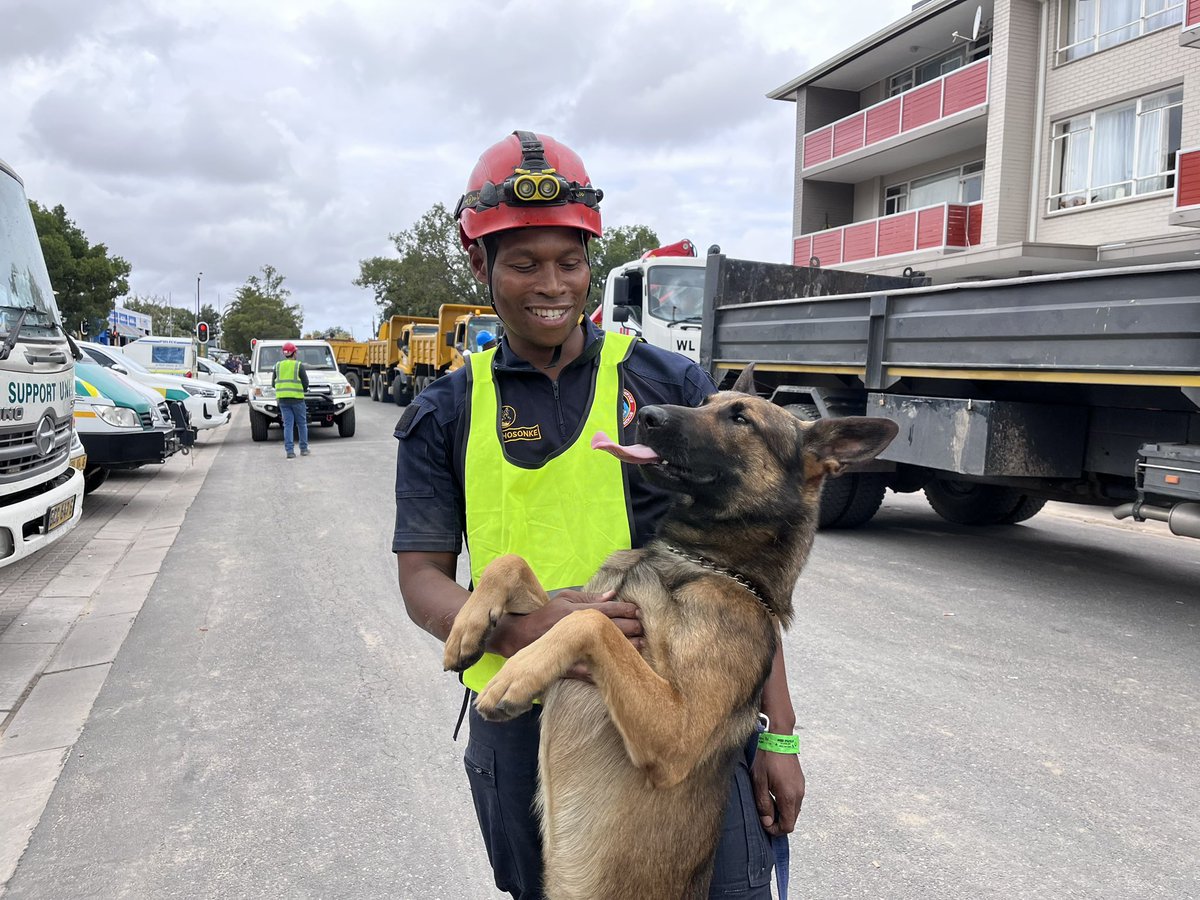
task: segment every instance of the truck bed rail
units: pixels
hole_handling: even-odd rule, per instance
[[[865,283],[855,292],[831,296],[796,295],[795,284],[814,284],[833,273],[799,267],[712,257],[707,275],[701,363],[711,371],[740,368],[754,360],[760,370],[806,371],[857,376],[868,389],[884,389],[903,377],[1042,380],[1053,383],[1155,384],[1200,388],[1200,264],[1191,262],[937,286],[890,288],[883,283]]]

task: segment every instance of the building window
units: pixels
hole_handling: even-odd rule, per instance
[[[1066,0],[1062,32],[1066,39],[1057,54],[1059,64],[1071,61],[1132,40],[1144,34],[1182,22],[1184,0]]]
[[[1053,172],[1055,192],[1049,198],[1048,211],[1066,209],[1167,190],[1174,187],[1175,158],[1181,143],[1182,107],[1182,89],[1176,89],[1090,112],[1053,125]]]
[[[980,201],[982,196],[983,161],[976,161],[959,167],[911,181],[886,187],[884,194],[884,214],[889,215],[944,203],[971,203]]]
[[[991,31],[982,32],[976,41],[958,45],[950,50],[940,53],[894,75],[887,79],[888,97],[894,96],[941,77],[959,68],[989,56],[991,48]],[[1182,0],[1171,0],[1171,2],[1182,2]]]

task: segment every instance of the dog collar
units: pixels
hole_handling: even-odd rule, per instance
[[[729,578],[752,594],[772,617],[776,616],[775,612],[754,583],[738,572],[719,565],[713,561],[703,557],[689,554],[674,546],[664,542],[663,546],[672,553],[686,560],[703,568]]]

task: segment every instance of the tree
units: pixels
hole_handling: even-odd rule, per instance
[[[303,338],[307,340],[353,340],[353,336],[349,330],[338,326],[311,331],[303,335]]]
[[[129,292],[127,277],[131,271],[130,263],[118,256],[110,256],[105,244],[91,244],[84,233],[67,215],[62,204],[48,210],[31,200],[30,207],[57,302],[66,329],[73,332],[77,329],[90,335],[102,330],[116,299]]]
[[[177,307],[161,296],[132,296],[121,299],[120,304],[123,308],[150,316],[152,321],[151,333],[163,336],[193,336],[196,321],[194,310]],[[206,309],[215,315],[215,311],[206,306],[202,311],[202,320],[211,322],[215,320],[205,318]]]
[[[487,289],[474,278],[459,240],[457,223],[443,204],[439,203],[429,209],[410,229],[390,236],[399,258],[374,257],[360,261],[360,273],[353,283],[357,286],[371,289],[380,308],[380,318],[386,318],[392,315],[436,315],[440,304],[447,303],[490,305]]]
[[[600,238],[593,239],[590,243],[589,250],[592,272],[588,307],[590,311],[599,306],[602,300],[605,281],[610,270],[615,267],[640,258],[643,253],[660,245],[659,238],[653,230],[643,225],[607,227]]]
[[[260,270],[262,274],[249,276],[245,284],[238,289],[222,320],[222,346],[236,353],[249,352],[251,339],[277,339],[294,338],[302,333],[303,313],[301,306],[288,304],[291,291],[283,285],[285,278],[270,265],[264,265]]]

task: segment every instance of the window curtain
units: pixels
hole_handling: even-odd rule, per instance
[[[918,180],[912,182],[909,195],[909,208],[914,209],[942,203],[954,203],[959,202],[959,171],[953,171]]]
[[[1142,193],[1165,189],[1169,186],[1166,170],[1170,167],[1172,154],[1178,151],[1178,123],[1181,119],[1182,92],[1172,92],[1143,100],[1137,125],[1138,133],[1138,145],[1135,172],[1138,193]]]
[[[1104,49],[1133,39],[1140,34],[1141,0],[1100,0],[1099,27],[1099,48]]]
[[[1132,185],[1127,183],[1133,178],[1133,150],[1136,121],[1136,108],[1131,106],[1096,113],[1093,152],[1091,185],[1093,189],[1092,202],[1110,200],[1129,195],[1132,191]]]
[[[1076,0],[1072,4],[1072,18],[1070,30],[1070,44],[1075,45],[1068,52],[1068,59],[1076,59],[1094,52],[1095,48],[1093,44],[1087,43],[1079,43],[1094,37],[1096,32],[1096,0]]]

